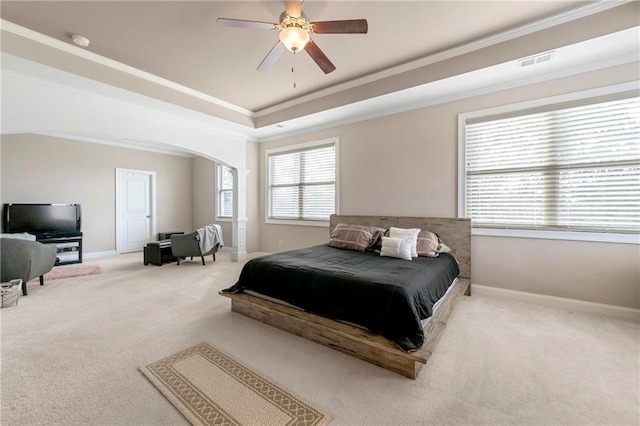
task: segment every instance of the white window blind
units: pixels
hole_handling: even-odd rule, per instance
[[[230,169],[223,165],[218,165],[218,217],[225,218],[232,218],[233,214],[233,177]]]
[[[465,124],[465,143],[466,179],[465,200],[466,216],[472,218],[473,227],[506,229],[550,230],[609,233],[640,233],[640,100],[637,96],[626,98],[528,114],[475,122]]]
[[[330,215],[335,213],[336,183],[336,145],[332,143],[284,152],[268,152],[268,219],[283,220],[328,221]]]

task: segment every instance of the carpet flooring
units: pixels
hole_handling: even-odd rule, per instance
[[[334,418],[331,425],[523,424],[640,425],[639,394],[640,325],[632,322],[504,300],[474,296],[461,299],[435,351],[416,380],[411,380],[344,354],[230,312],[230,301],[216,293],[234,283],[243,265],[231,262],[228,252],[220,252],[216,262],[184,261],[181,265],[143,266],[141,253],[91,260],[105,269],[102,274],[29,285],[29,295],[20,299],[18,306],[0,310],[0,425],[180,425],[189,423],[137,369],[200,342],[208,342],[255,371],[265,375]]]

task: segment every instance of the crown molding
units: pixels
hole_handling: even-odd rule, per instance
[[[570,11],[488,37],[393,67],[347,82],[329,87],[255,112],[230,103],[158,76],[100,55],[2,19],[0,19],[0,29],[50,47],[134,76],[202,100],[244,115],[253,119],[267,115],[293,106],[405,72],[503,42],[598,13],[623,5],[635,0],[601,0]]]
[[[386,101],[402,95],[402,92],[420,90],[420,86],[362,101],[333,109],[334,112],[341,110],[346,114],[341,118],[325,116],[326,111],[283,122],[293,124],[295,128],[289,130],[285,128],[274,133],[270,126],[260,129],[238,126],[231,130],[211,121],[210,116],[173,105],[176,109],[159,108],[160,102],[141,104],[137,107],[158,109],[165,113],[175,114],[185,119],[189,119],[213,133],[243,142],[265,142],[339,126],[378,117],[412,110],[452,101],[552,79],[637,60],[637,56],[619,57],[581,67],[505,83],[491,84],[481,88],[476,88],[463,94],[455,93],[432,97],[427,96],[418,101],[414,99],[401,104],[394,100],[386,107],[379,107]],[[342,90],[382,78],[466,53],[600,12],[626,4],[629,0],[598,1],[572,11],[509,31],[433,55],[356,80],[305,96],[281,105],[285,108],[298,103],[307,101],[309,96],[319,97]],[[23,36],[40,43],[54,44],[56,48],[99,63],[103,60],[114,66],[118,65],[129,70],[130,74],[149,79],[154,78],[159,80],[150,80],[164,85],[171,84],[202,95],[201,99],[210,98],[222,102],[207,95],[101,56],[65,42],[41,34],[4,20],[0,20],[0,29]],[[12,77],[27,80],[32,84],[61,85],[52,81],[43,82],[42,77],[22,75],[19,70],[11,70],[3,67],[2,72]],[[100,92],[102,102],[121,104],[126,101],[118,96]],[[91,87],[83,87],[66,91],[68,95],[95,98],[86,93]],[[370,103],[378,104],[378,108],[367,108],[359,113],[353,111],[351,107],[357,108]],[[305,125],[300,128],[302,121],[313,119],[313,116],[325,117]],[[134,102],[145,95],[140,95],[126,98],[129,102]],[[242,110],[254,117],[267,110],[256,113],[246,110]],[[100,87],[106,84],[89,80]],[[125,90],[112,87],[108,90]],[[75,75],[74,78],[87,79]]]
[[[320,90],[255,112],[255,117],[258,118],[307,102],[382,79],[406,72],[472,52],[504,42],[508,41],[595,14],[632,2],[634,0],[600,0],[577,9],[521,26],[517,28],[484,38],[456,47],[449,49],[412,61],[396,66],[356,79]]]
[[[338,127],[363,121],[406,112],[493,93],[516,88],[581,74],[630,63],[638,63],[639,57],[638,52],[598,61],[587,65],[580,65],[513,80],[507,82],[487,85],[469,90],[459,91],[436,97],[426,95],[416,102],[396,101],[394,107],[393,97],[401,96],[403,92],[419,90],[433,85],[433,83],[413,88],[368,100],[368,102],[391,102],[383,106],[379,106],[372,112],[362,114],[358,113],[347,113],[348,117],[340,120],[330,120],[321,124],[283,132],[259,138],[256,142],[269,142],[299,135]],[[638,85],[637,81],[632,84]]]
[[[157,100],[141,94],[135,93],[86,78],[62,71],[9,54],[0,51],[0,67],[3,78],[3,84],[8,84],[12,80],[22,82],[40,90],[49,90],[54,89],[63,90],[65,95],[86,102],[98,102],[105,105],[110,105],[131,111],[155,111],[159,117],[170,116],[191,122],[193,126],[203,129],[210,134],[241,142],[250,139],[253,129],[186,108],[162,101]],[[13,62],[14,57],[18,64],[30,63],[37,67],[45,69],[49,79],[45,79],[40,75],[34,75],[18,66]],[[62,80],[54,77],[66,74],[72,80]],[[228,124],[234,127],[232,128],[223,125]]]
[[[255,114],[249,110],[214,97],[150,73],[103,56],[43,34],[2,19],[0,19],[0,29],[44,45],[79,57],[93,62],[148,81],[205,101],[239,113],[254,119]]]
[[[111,146],[122,148],[156,153],[175,156],[191,158],[197,157],[199,155],[187,151],[178,147],[173,148],[167,145],[161,146],[154,142],[146,142],[129,139],[123,141],[111,140],[107,140],[102,138],[83,136],[85,135],[70,134],[62,132],[41,132],[40,135],[58,138]]]
[[[88,142],[118,146],[173,155],[188,156],[197,155],[237,167],[245,168],[246,156],[245,151],[246,135],[227,131],[212,123],[203,114],[180,108],[173,110],[156,108],[145,102],[144,96],[136,94],[124,100],[118,98],[119,89],[108,86],[108,90],[115,91],[112,97],[102,92],[98,94],[84,89],[45,80],[10,69],[2,68],[2,102],[7,112],[3,111],[1,134],[32,133]],[[38,101],[37,107],[30,105]],[[73,75],[75,79],[83,78]]]

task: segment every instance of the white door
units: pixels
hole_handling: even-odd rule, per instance
[[[147,242],[151,241],[155,230],[155,204],[154,200],[155,172],[121,169],[117,169],[117,192],[116,196],[117,226],[116,232],[117,236],[117,253],[125,253],[142,251]]]

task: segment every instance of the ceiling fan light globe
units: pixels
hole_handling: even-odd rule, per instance
[[[294,53],[303,50],[307,43],[309,42],[310,38],[309,32],[299,27],[293,26],[282,29],[279,35],[281,41],[289,51],[294,52]]]

